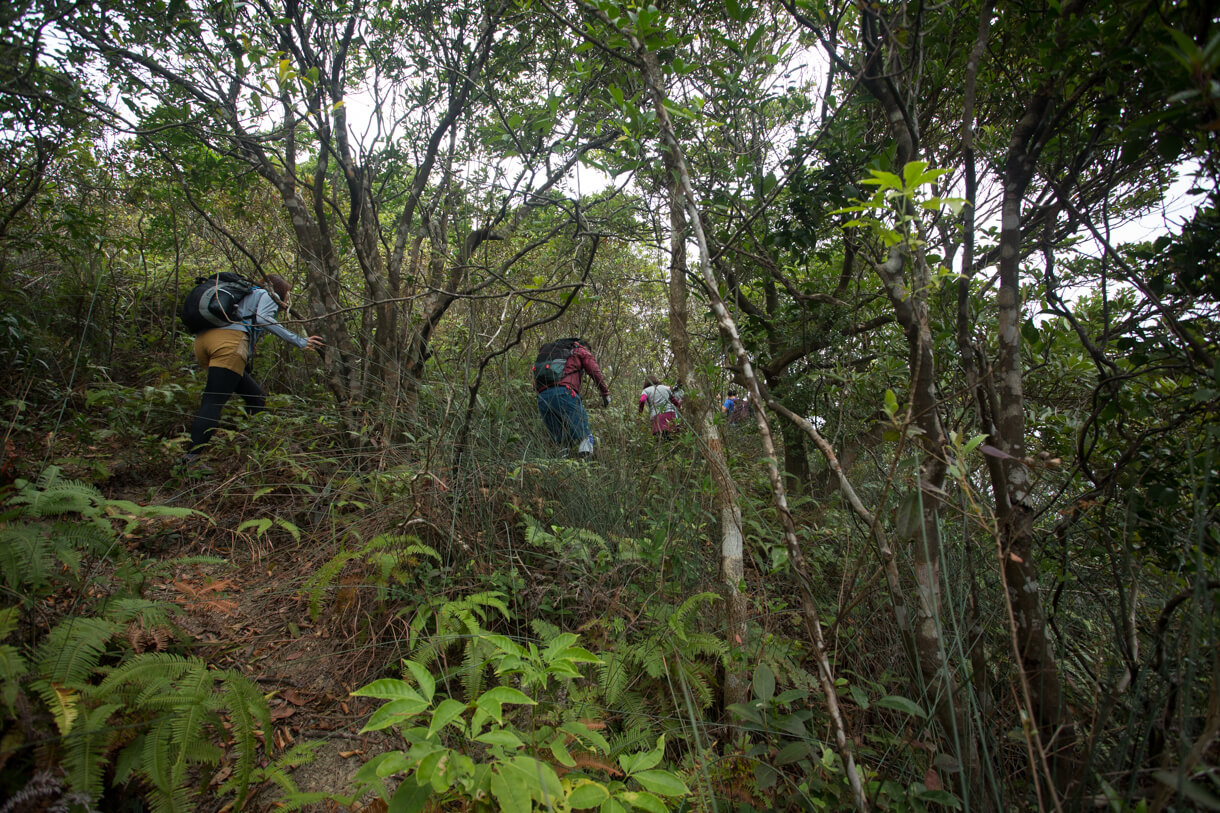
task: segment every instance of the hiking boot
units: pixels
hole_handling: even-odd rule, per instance
[[[202,479],[213,474],[213,470],[203,463],[201,453],[187,453],[174,468],[174,474],[183,479]]]
[[[588,463],[594,460],[594,453],[591,451],[582,451],[577,453],[577,457],[580,462]]]

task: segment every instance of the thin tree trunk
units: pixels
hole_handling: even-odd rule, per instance
[[[679,169],[671,153],[664,155],[670,210],[669,319],[670,340],[682,388],[690,395],[683,405],[683,419],[699,438],[698,446],[716,487],[716,500],[720,518],[721,592],[725,602],[724,636],[731,652],[739,650],[746,640],[747,597],[741,588],[744,578],[744,540],[739,492],[729,470],[719,429],[714,420],[714,402],[699,390],[690,356],[686,277],[686,241],[688,234],[685,199],[681,186]],[[744,663],[743,659],[732,658],[726,670],[722,698],[725,706],[749,701],[749,678],[738,664]]]
[[[628,34],[636,51],[643,61],[644,74],[661,132],[663,143],[676,167],[688,214],[688,221],[699,245],[701,275],[708,291],[712,309],[722,333],[727,335],[757,408],[755,412],[768,464],[768,473],[776,506],[782,523],[791,565],[800,590],[802,614],[809,635],[837,751],[840,757],[858,809],[864,811],[870,808],[859,775],[839,704],[834,675],[826,650],[821,622],[812,591],[812,584],[788,506],[759,383],[733,320],[719,296],[707,240],[702,228],[700,207],[666,106],[661,73],[655,54],[647,50],[634,35]]]

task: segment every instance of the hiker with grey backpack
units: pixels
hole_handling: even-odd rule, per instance
[[[199,364],[207,369],[207,378],[199,409],[192,423],[190,447],[182,462],[186,467],[195,464],[217,428],[222,408],[234,393],[241,395],[250,414],[265,409],[266,393],[250,373],[256,344],[264,333],[270,333],[303,350],[319,349],[324,345],[320,336],[302,337],[286,329],[276,319],[279,309],[290,306],[290,286],[280,275],[267,275],[268,290],[232,272],[222,272],[209,277],[200,277],[184,302],[179,315],[188,331],[195,334],[194,355]]]

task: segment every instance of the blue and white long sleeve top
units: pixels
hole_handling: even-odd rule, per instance
[[[256,288],[238,303],[237,314],[244,322],[224,326],[218,329],[250,331],[252,337],[252,341],[256,343],[264,332],[268,332],[299,348],[305,348],[308,343],[307,338],[297,335],[279,324],[276,318],[279,306],[264,288]]]

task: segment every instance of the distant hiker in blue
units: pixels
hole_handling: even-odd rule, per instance
[[[740,425],[745,423],[752,414],[752,409],[747,396],[738,397],[735,390],[729,389],[728,396],[722,406],[722,411],[731,425]]]
[[[593,458],[594,438],[591,432],[588,415],[581,399],[580,390],[583,374],[588,373],[601,392],[603,406],[609,406],[609,391],[599,367],[586,342],[577,338],[566,338],[544,344],[540,350],[533,368],[534,382],[540,416],[549,435],[557,445],[566,446],[574,442],[579,443],[578,456],[585,460]]]

